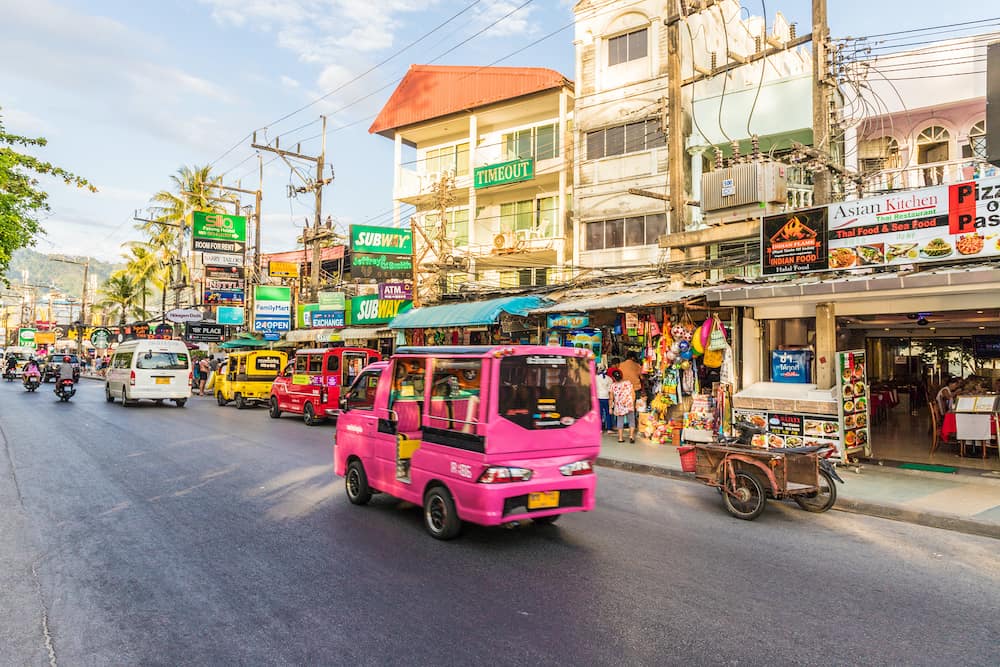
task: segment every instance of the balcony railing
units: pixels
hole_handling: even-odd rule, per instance
[[[964,181],[982,177],[1000,174],[1000,170],[979,159],[968,158],[964,159],[936,162],[883,170],[864,177],[863,185],[866,194],[874,194],[896,190],[920,188]]]

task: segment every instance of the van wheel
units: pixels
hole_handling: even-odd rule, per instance
[[[280,418],[282,413],[279,407],[278,399],[274,396],[271,396],[269,403],[269,408],[268,413],[271,418],[275,419]]]
[[[444,486],[434,486],[426,492],[424,499],[424,519],[425,527],[432,537],[441,540],[448,540],[457,536],[461,531],[462,523],[458,516],[452,496]]]
[[[217,405],[221,406],[225,406],[228,402],[223,396],[224,395],[220,392],[216,392]]]
[[[178,408],[180,408],[184,407],[187,401],[186,397],[181,399],[175,399],[175,403]]]
[[[246,409],[247,405],[244,398],[241,393],[236,393],[234,397],[234,401],[236,409],[241,410]]]
[[[349,501],[353,504],[358,505],[364,505],[368,503],[372,496],[372,490],[368,483],[367,476],[362,463],[358,460],[354,460],[349,464],[345,480],[345,487]]]
[[[314,426],[318,424],[319,420],[316,416],[312,403],[306,403],[304,407],[303,414],[304,423],[308,426]]]
[[[105,394],[106,402],[111,403],[115,402],[114,401],[114,396],[111,394],[110,387],[106,385],[105,390]]]

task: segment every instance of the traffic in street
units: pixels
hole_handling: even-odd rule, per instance
[[[459,538],[443,543],[425,534],[420,508],[379,494],[363,508],[347,502],[343,480],[333,474],[333,424],[308,427],[297,414],[271,419],[264,407],[241,410],[195,395],[182,407],[145,401],[127,406],[106,402],[104,383],[83,378],[70,402],[58,402],[49,383],[30,394],[19,383],[0,383],[0,503],[0,654],[3,664],[469,664],[487,659],[498,664],[995,664],[995,614],[1000,605],[1000,565],[994,540],[834,511],[816,515],[776,502],[753,523],[727,515],[714,488],[609,469],[599,469],[595,510],[565,515],[557,525],[467,526]]]

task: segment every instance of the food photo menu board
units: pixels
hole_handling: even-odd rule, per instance
[[[765,276],[808,271],[871,268],[923,262],[937,262],[1000,257],[1000,178],[992,177],[974,181],[887,194],[872,198],[834,203],[827,206],[764,217],[762,228],[762,269]]]
[[[843,445],[840,453],[843,461],[852,453],[863,451],[866,456],[870,456],[869,425],[869,396],[865,352],[861,350],[837,352],[838,363],[839,411]]]
[[[755,435],[751,445],[760,448],[814,446],[833,446],[841,451],[839,421],[837,417],[826,415],[819,415],[734,408],[733,413],[735,423],[744,422],[761,429],[766,429],[767,434]]]

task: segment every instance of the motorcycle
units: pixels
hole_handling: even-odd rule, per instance
[[[24,376],[23,383],[25,389],[29,392],[34,392],[40,385],[40,376],[35,374],[29,374]]]
[[[75,395],[75,386],[72,379],[61,379],[57,381],[54,392],[61,402],[64,401],[68,402],[73,395]]]
[[[4,371],[3,375],[7,382],[12,382],[16,377],[16,370],[12,367],[7,367]]]

